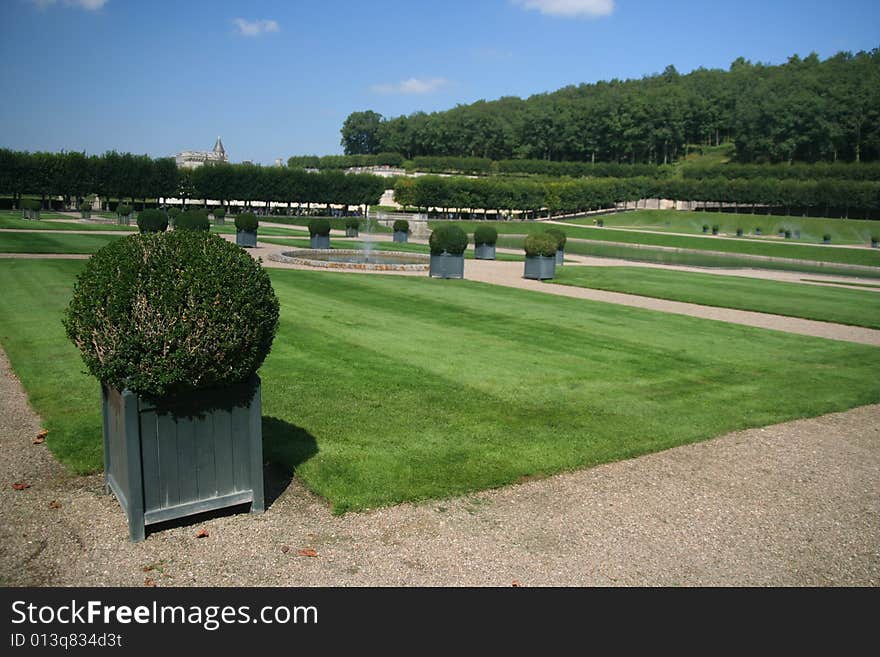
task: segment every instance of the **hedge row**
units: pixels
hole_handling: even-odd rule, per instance
[[[769,179],[825,180],[830,179],[872,181],[880,181],[880,162],[858,163],[837,162],[808,164],[803,163],[768,165],[738,164],[731,163],[718,166],[689,166],[682,169],[684,179],[724,178],[729,179]]]
[[[382,166],[389,166],[400,167],[404,161],[403,156],[397,153],[380,153],[373,155],[363,155],[293,156],[288,159],[288,166],[292,168],[313,168],[321,170],[328,169],[345,169],[353,167]]]

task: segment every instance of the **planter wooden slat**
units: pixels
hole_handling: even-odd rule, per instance
[[[233,474],[233,446],[231,420],[229,414],[222,414],[215,418],[214,452],[215,484],[218,490],[233,490],[234,481]]]

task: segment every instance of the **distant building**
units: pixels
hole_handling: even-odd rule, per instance
[[[207,163],[212,163],[228,162],[228,156],[223,145],[219,135],[212,151],[185,151],[181,152],[176,155],[176,161],[178,168],[197,168]]]

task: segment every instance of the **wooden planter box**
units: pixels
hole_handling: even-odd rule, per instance
[[[563,266],[564,262],[564,257],[565,255],[564,248],[558,249],[555,255],[555,266]]]
[[[310,248],[315,249],[330,249],[330,235],[310,235]]]
[[[445,252],[441,254],[430,254],[429,276],[448,279],[464,279],[464,255],[454,255]]]
[[[480,260],[496,260],[496,246],[493,244],[481,244],[479,245],[475,245],[474,250],[474,258]]]
[[[215,225],[220,226],[225,225],[225,217],[218,217],[214,216],[214,223]]]
[[[393,231],[393,242],[402,243],[408,243],[408,232],[404,231]]]
[[[555,274],[556,258],[553,256],[526,256],[525,260],[524,277],[528,279],[543,280],[554,278]]]
[[[346,228],[346,234],[345,232],[346,237],[358,237],[359,233],[358,229],[354,228]]]
[[[163,409],[127,390],[121,392],[102,385],[105,489],[115,495],[127,516],[131,541],[137,542],[145,539],[145,526],[204,512],[249,503],[253,514],[264,510],[260,381],[256,378],[256,387],[250,402],[227,403],[224,408],[211,408],[198,415]],[[213,391],[212,398],[216,400],[218,391]]]
[[[248,248],[257,247],[257,231],[242,231],[240,230],[236,232],[236,244],[242,247]]]
[[[121,216],[120,214],[117,218],[117,224],[120,225],[130,225],[131,221],[131,215]]]
[[[22,209],[22,218],[28,220],[35,220],[40,221],[40,210]]]
[[[81,211],[81,218],[84,219],[90,219],[91,217],[91,211]]]

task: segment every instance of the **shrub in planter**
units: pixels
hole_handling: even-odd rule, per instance
[[[604,219],[600,219],[602,218],[598,219],[597,218],[596,225],[599,227],[604,227]]]
[[[524,274],[525,278],[541,280],[552,279],[555,275],[556,255],[558,242],[556,238],[545,233],[536,233],[527,236],[524,242],[524,249],[526,254]]]
[[[874,248],[878,248],[879,245],[880,247],[880,237],[876,236],[871,236],[870,239],[871,247]]]
[[[188,210],[177,216],[175,223],[175,230],[198,231],[210,231],[210,223],[205,213],[200,211]]]
[[[759,236],[762,235],[762,230],[760,227],[756,227],[754,230],[754,234]]]
[[[355,217],[350,217],[345,220],[346,232],[346,237],[359,237],[359,230],[361,222],[359,218]]]
[[[131,540],[143,540],[146,525],[248,502],[255,513],[263,509],[260,379],[255,374],[269,352],[277,328],[279,305],[268,276],[258,262],[221,237],[202,232],[177,231],[139,234],[112,242],[90,258],[77,280],[63,320],[68,337],[80,349],[86,368],[102,384],[105,487],[114,493],[127,514]]]
[[[399,219],[394,221],[393,226],[393,242],[406,243],[408,242],[409,226],[409,222],[406,220]]]
[[[176,207],[172,207],[168,209],[168,213],[169,223],[171,226],[175,226],[177,219],[181,213],[180,209]]]
[[[257,246],[257,235],[259,223],[257,217],[252,213],[242,213],[235,218],[236,236],[236,243],[242,247],[248,248]]]
[[[137,225],[141,233],[153,233],[166,232],[168,225],[168,221],[167,217],[163,211],[156,209],[147,209],[139,213],[137,220]]]
[[[787,229],[786,228],[783,232],[783,234],[786,239],[790,239],[792,235],[792,234],[791,230]]]
[[[736,231],[736,236],[738,237],[742,237],[743,235],[743,229],[741,228],[737,228]]]
[[[496,260],[496,246],[498,234],[496,229],[492,226],[484,224],[477,227],[474,232],[475,259],[492,260]]]
[[[22,218],[30,220],[40,220],[41,202],[34,199],[21,199],[20,204],[22,212]]]
[[[440,226],[432,232],[429,239],[430,254],[429,277],[456,278],[460,279],[464,277],[464,253],[468,244],[468,236],[460,227],[450,224]]]
[[[212,211],[213,216],[215,225],[225,225],[225,221],[226,211],[222,208],[217,208]]]
[[[712,233],[713,235],[717,235],[719,231],[719,226],[717,225],[713,225],[712,228]]]
[[[702,232],[705,233],[703,234],[708,233],[709,227],[707,224],[703,224],[702,227]]]
[[[309,220],[308,228],[310,235],[310,247],[313,249],[330,249],[330,241],[331,223],[327,218],[319,217]]]
[[[130,225],[132,210],[131,206],[123,204],[118,205],[116,210],[117,218],[117,223],[123,225]]]
[[[92,207],[91,203],[87,202],[88,201],[84,201],[79,205],[79,209],[82,219],[91,219],[91,211]]]
[[[823,237],[823,243],[825,244],[829,244],[831,241],[831,235],[829,234],[824,234]]]
[[[562,266],[564,262],[564,250],[567,239],[565,234],[561,229],[555,228],[548,228],[545,232],[557,240],[557,250],[555,256],[557,266]]]

